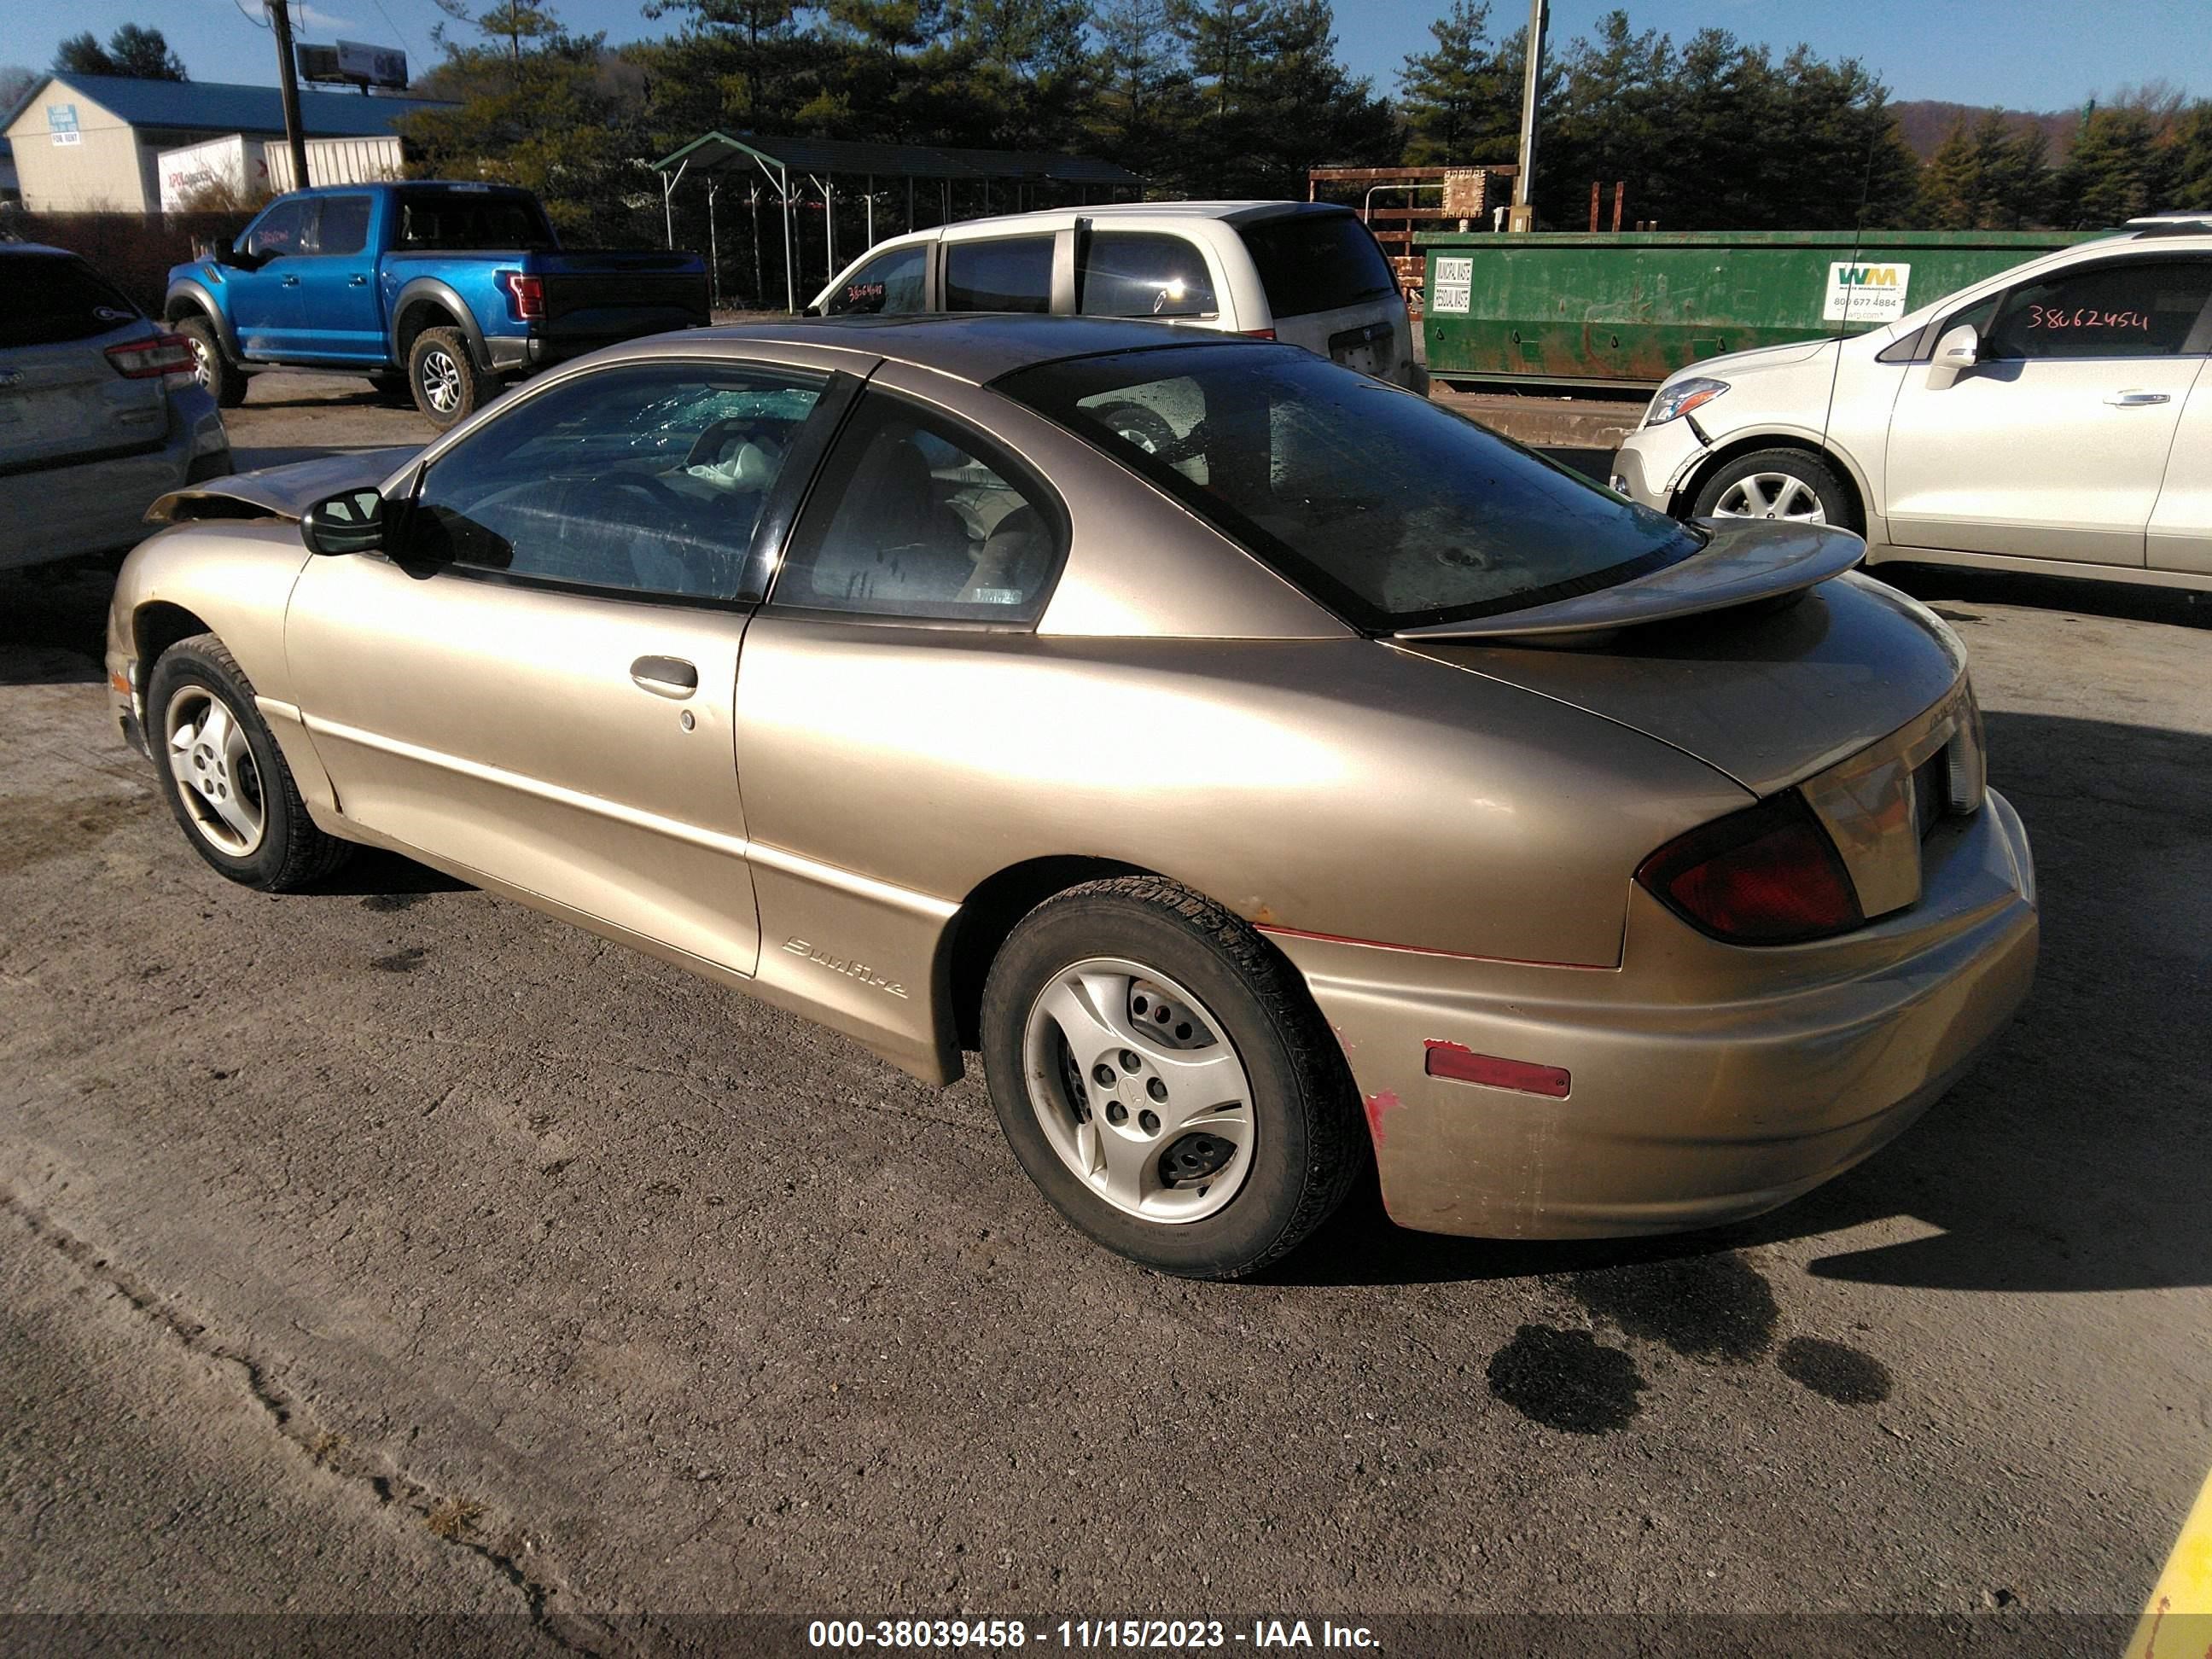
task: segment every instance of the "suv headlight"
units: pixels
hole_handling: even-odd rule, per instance
[[[1692,377],[1664,385],[1651,400],[1642,424],[1649,428],[1669,422],[1712,401],[1729,389],[1728,382],[1705,377]]]

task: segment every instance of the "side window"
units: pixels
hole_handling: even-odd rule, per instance
[[[1057,574],[1064,542],[1059,505],[1040,485],[978,435],[898,399],[877,393],[863,398],[830,457],[793,539],[770,597],[776,605],[879,616],[1021,623],[1035,620]]]
[[[823,380],[790,371],[676,364],[614,368],[560,384],[469,435],[429,467],[417,495],[410,536],[416,555],[472,569],[668,597],[728,599],[738,597],[756,524],[787,455],[825,387]]]
[[[296,254],[301,252],[305,203],[299,198],[275,203],[250,228],[243,246],[246,252],[270,258]]]
[[[1189,318],[1216,316],[1218,309],[1204,255],[1197,246],[1182,237],[1167,234],[1101,231],[1093,234],[1080,278],[1079,313],[1091,316]]]
[[[313,251],[323,255],[348,255],[360,253],[366,246],[369,210],[368,196],[337,196],[320,198]]]
[[[2175,356],[2182,350],[2212,294],[2212,258],[2113,261],[2058,272],[2015,288],[2006,295],[1986,336],[1984,356],[1997,360],[2128,358]]]
[[[945,244],[945,305],[952,312],[1005,312],[1043,313],[1049,312],[1053,240],[1048,235],[979,241],[951,241]]]
[[[826,308],[829,315],[921,313],[924,308],[927,246],[918,245],[891,252],[862,265],[830,297]]]

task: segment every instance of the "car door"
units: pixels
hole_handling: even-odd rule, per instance
[[[759,526],[788,515],[850,384],[823,368],[690,360],[617,363],[551,382],[431,457],[394,526],[391,553],[313,558],[295,587],[285,638],[304,720],[347,817],[388,840],[559,907],[603,928],[750,975],[757,964],[758,935],[734,756],[733,702],[738,651],[760,584],[751,562]]]
[[[372,198],[366,191],[314,198],[302,255],[293,262],[298,286],[289,290],[292,331],[288,344],[294,356],[329,361],[382,362],[385,354],[380,306],[373,278],[374,258],[368,250]]]
[[[2212,292],[2212,257],[2149,253],[2106,258],[2050,272],[1947,320],[1939,334],[1961,321],[1974,322],[1981,337],[1980,362],[1966,370],[1915,365],[1903,377],[1893,410],[1887,448],[1887,509],[1891,542],[1906,546],[2136,567],[2145,563],[2146,534],[2183,409],[2202,362],[2201,320]]]
[[[240,238],[236,246],[257,262],[252,270],[229,264],[222,267],[223,303],[235,332],[241,355],[249,359],[281,357],[288,348],[296,314],[294,303],[301,284],[300,273],[308,199],[292,196],[273,203]]]

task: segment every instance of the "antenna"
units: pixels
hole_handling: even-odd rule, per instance
[[[1847,283],[1843,318],[1839,319],[1835,349],[1831,360],[1831,380],[1820,432],[1821,449],[1826,449],[1844,343],[1850,337],[1844,331],[1849,323],[1851,301],[1856,291],[1856,284]],[[1863,176],[1861,200],[1856,216],[1849,270],[1858,265],[1870,192],[1871,166],[1880,133],[1870,132]]]

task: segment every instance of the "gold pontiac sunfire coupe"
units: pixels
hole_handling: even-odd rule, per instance
[[[118,580],[106,648],[116,708],[198,854],[231,879],[279,891],[315,881],[355,842],[384,846],[818,1019],[937,1085],[978,1049],[1012,1152],[1054,1206],[1096,1241],[1165,1272],[1237,1277],[1296,1247],[1375,1160],[1389,1213],[1407,1227],[1465,1235],[1565,1238],[1683,1229],[1762,1212],[1842,1171],[1904,1130],[2005,1023],[2030,985],[2038,930],[2030,854],[2019,817],[1984,782],[1981,726],[1959,641],[1928,610],[1855,573],[1856,538],[1794,521],[1685,526],[1595,486],[1428,401],[1291,347],[1135,323],[971,316],[751,325],[634,342],[546,374],[420,452],[354,455],[215,482],[164,498]]]

